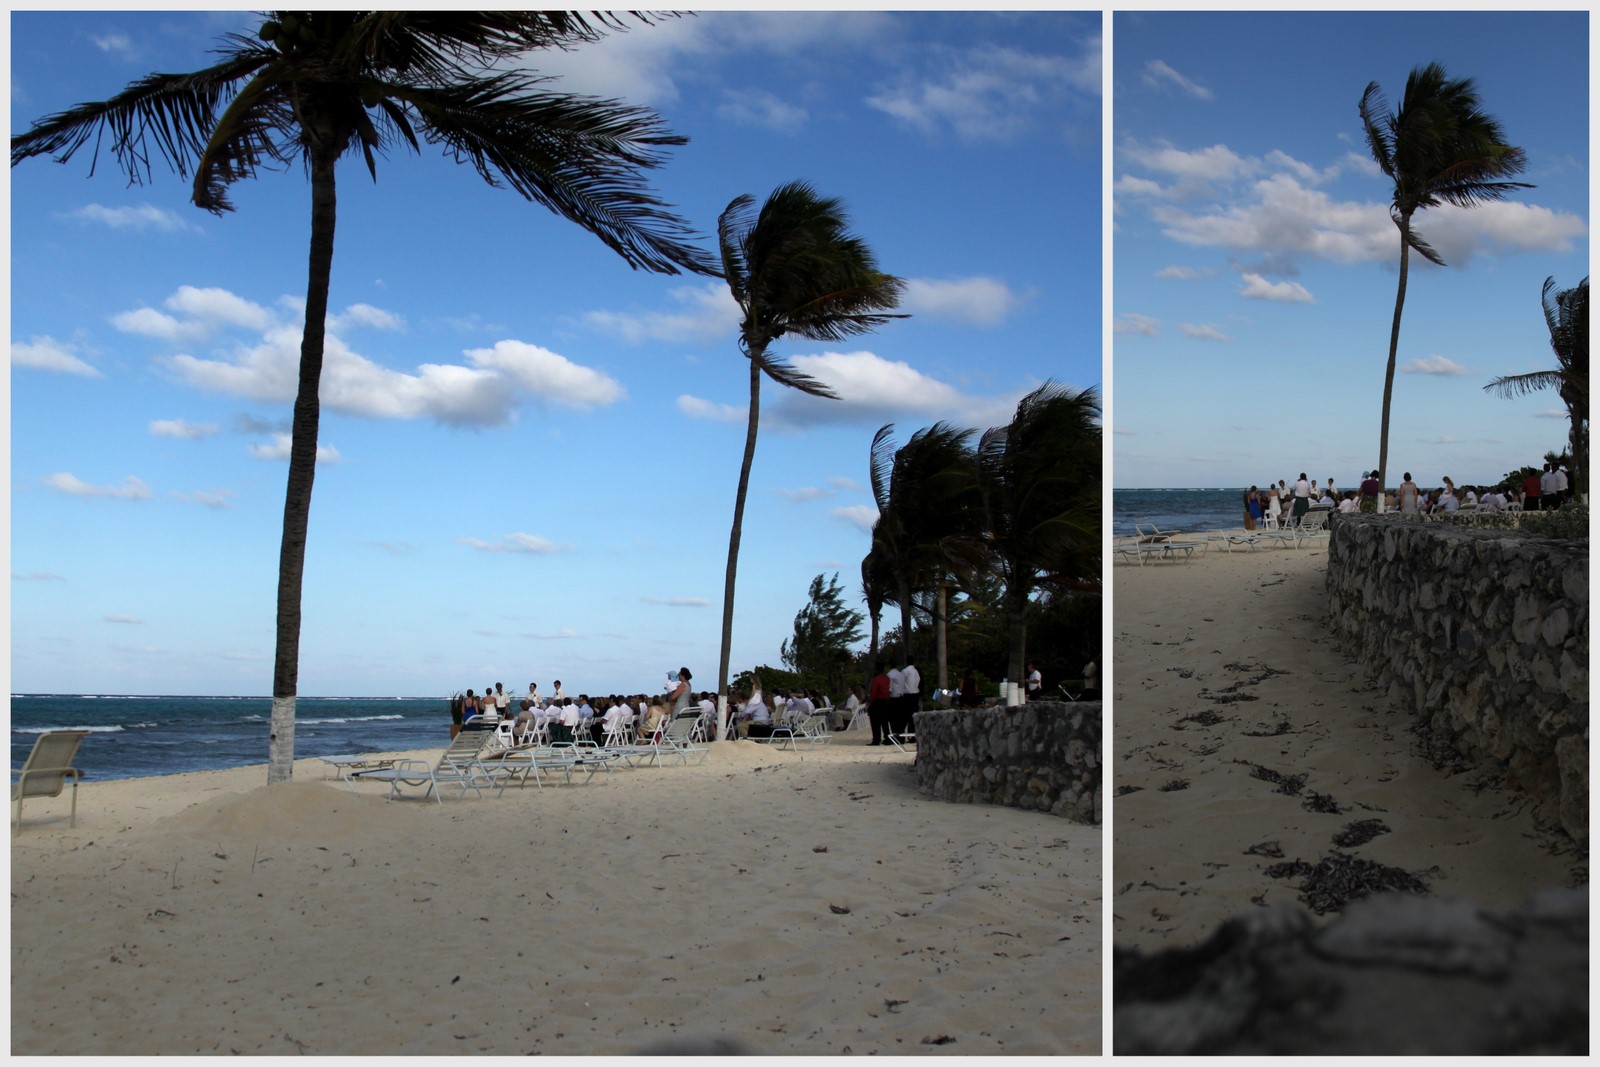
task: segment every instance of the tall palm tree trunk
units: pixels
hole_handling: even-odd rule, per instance
[[[746,501],[749,478],[756,444],[759,418],[760,362],[752,357],[750,372],[750,397],[747,435],[738,485],[730,536],[724,595],[724,605],[717,689],[720,705],[726,703],[731,647],[738,553],[742,534],[742,517]],[[725,736],[726,719],[719,726],[719,740]]]
[[[937,672],[937,687],[942,690],[948,688],[947,645],[947,584],[941,579],[937,590],[936,627],[935,633]]]
[[[1008,662],[1007,681],[1017,685],[1025,691],[1026,675],[1026,615],[1028,604],[1027,594],[1017,595],[1008,584],[1002,600],[1007,616],[1008,638]]]
[[[1383,490],[1387,483],[1386,479],[1392,391],[1397,359],[1398,341],[1408,278],[1409,238],[1409,216],[1396,223],[1400,229],[1401,251],[1397,294],[1392,324],[1382,403],[1379,463],[1377,479],[1379,483],[1381,502]]]
[[[315,148],[310,154],[312,212],[308,283],[297,395],[295,403],[280,555],[277,606],[277,632],[269,741],[268,784],[286,781],[292,777],[303,576],[310,504],[314,479],[320,414],[319,385],[324,353],[325,325],[331,279],[336,217],[335,162],[338,154]]]

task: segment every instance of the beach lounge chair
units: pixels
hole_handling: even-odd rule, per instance
[[[13,824],[14,834],[20,833],[23,800],[28,797],[59,796],[69,778],[73,787],[69,827],[75,827],[76,789],[83,772],[71,765],[77,750],[89,730],[59,730],[39,734],[23,767],[12,773],[20,776],[13,784],[14,820]]]
[[[910,746],[916,745],[915,725],[902,733],[888,732],[889,739],[896,749],[903,753],[910,751]]]
[[[390,767],[352,773],[346,780],[385,781],[390,783],[389,799],[403,797],[401,786],[416,788],[425,787],[424,799],[431,796],[442,805],[441,786],[454,783],[460,787],[459,800],[469,789],[481,798],[483,787],[495,785],[498,775],[481,762],[480,756],[494,734],[491,730],[464,731],[455,738],[436,763],[431,765],[421,760],[398,760]]]
[[[1319,538],[1326,542],[1328,535],[1327,523],[1333,509],[1326,507],[1312,507],[1302,518],[1300,522],[1293,530],[1294,544],[1297,550],[1303,541],[1313,541]]]
[[[659,745],[661,753],[678,757],[682,763],[687,764],[691,755],[698,754],[700,758],[697,762],[703,761],[709,751],[709,747],[695,744],[694,732],[698,724],[698,714],[691,715],[687,714],[668,723],[665,729],[661,731]]]

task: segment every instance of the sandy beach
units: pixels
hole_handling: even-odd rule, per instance
[[[1113,940],[1118,947],[1153,949],[1196,944],[1229,915],[1298,898],[1301,877],[1271,877],[1269,867],[1298,860],[1315,866],[1335,852],[1410,872],[1438,896],[1465,896],[1502,912],[1522,903],[1535,888],[1586,882],[1586,861],[1562,834],[1535,823],[1529,801],[1485,768],[1452,775],[1437,770],[1419,755],[1409,719],[1393,707],[1322,626],[1325,546],[1197,555],[1192,561],[1115,567],[1113,799]]]
[[[585,784],[511,788],[500,798],[390,801],[379,782],[347,789],[314,760],[298,762],[293,783],[267,788],[263,767],[83,785],[75,830],[67,827],[67,798],[31,802],[12,848],[12,1053],[618,1054],[719,1039],[760,1054],[1085,1054],[1101,1049],[1101,829],[1008,808],[940,803],[917,795],[909,756],[866,747],[864,733],[796,753],[745,742],[717,744],[702,765],[621,769]]]

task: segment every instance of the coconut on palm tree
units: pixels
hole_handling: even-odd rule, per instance
[[[1546,389],[1556,389],[1568,411],[1570,423],[1569,448],[1572,464],[1572,491],[1575,497],[1585,490],[1588,470],[1588,306],[1589,280],[1585,278],[1574,288],[1561,290],[1556,287],[1555,279],[1551,277],[1544,282],[1541,298],[1552,350],[1557,358],[1557,368],[1495,378],[1483,388],[1504,397],[1515,397]]]
[[[1430,262],[1443,266],[1444,260],[1411,226],[1416,211],[1446,203],[1465,208],[1502,199],[1513,190],[1533,186],[1506,180],[1525,169],[1524,150],[1507,144],[1499,122],[1481,110],[1473,79],[1448,79],[1442,65],[1431,63],[1411,71],[1400,110],[1392,114],[1377,82],[1370,82],[1360,99],[1359,110],[1369,148],[1381,171],[1394,182],[1390,214],[1400,233],[1399,281],[1392,324],[1382,404],[1378,481],[1385,484],[1391,401],[1401,319],[1407,285],[1409,252],[1414,249]]]
[[[542,77],[512,67],[525,51],[592,41],[623,24],[614,16],[551,12],[368,12],[323,10],[270,12],[254,38],[230,33],[223,40],[220,63],[188,74],[150,74],[107,101],[80,105],[42,120],[12,141],[12,164],[43,154],[65,160],[92,140],[97,154],[102,137],[132,182],[148,180],[151,154],[159,155],[183,177],[193,173],[193,203],[217,214],[231,209],[229,188],[260,171],[303,161],[310,179],[311,215],[307,294],[281,544],[268,782],[291,777],[303,570],[320,412],[318,399],[336,222],[336,163],[358,152],[375,180],[378,154],[397,144],[418,152],[424,140],[457,162],[469,162],[490,185],[502,184],[592,232],[636,269],[716,275],[716,263],[692,243],[693,233],[645,185],[640,172],[665,162],[659,149],[685,143],[647,109],[548,91]]]
[[[850,234],[841,200],[821,197],[806,182],[792,182],[775,189],[757,213],[752,196],[735,197],[719,218],[718,235],[724,277],[741,314],[738,344],[750,363],[750,392],[746,438],[730,534],[717,691],[725,703],[731,646],[737,563],[748,484],[758,432],[760,384],[763,376],[812,396],[838,399],[827,385],[796,370],[771,350],[774,343],[791,335],[815,341],[835,341],[871,331],[891,319],[904,287],[902,280],[878,270],[874,254],[860,238]]]

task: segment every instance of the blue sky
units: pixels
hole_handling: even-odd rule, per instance
[[[747,380],[722,282],[632,272],[593,237],[428,150],[384,158],[374,184],[358,159],[343,162],[319,463],[306,560],[301,694],[438,694],[494,681],[601,692],[658,688],[665,672],[686,664],[708,688],[715,680],[726,542],[744,433]],[[940,418],[980,428],[1006,421],[1017,399],[1048,377],[1079,388],[1101,380],[1101,16],[1097,13],[715,13],[632,31],[572,53],[534,57],[565,88],[652,107],[689,140],[650,183],[705,235],[731,199],[802,178],[842,200],[885,269],[908,279],[907,319],[844,345],[783,344],[784,355],[849,398],[834,404],[765,389],[740,565],[733,669],[776,661],[813,574],[836,571],[854,592],[873,514],[867,469],[871,437],[887,421],[904,437]],[[271,682],[276,570],[308,227],[308,185],[298,168],[235,186],[236,212],[218,218],[189,205],[187,183],[157,163],[150,183],[132,188],[107,156],[92,177],[86,152],[63,166],[36,159],[11,170],[11,691],[266,694]],[[21,13],[11,15],[11,128],[82,101],[105,99],[144,73],[201,68],[220,33],[255,29],[248,14]]]
[[[1490,377],[1554,367],[1539,298],[1546,277],[1571,288],[1589,273],[1588,15],[1581,13],[1119,13],[1113,15],[1112,156],[1114,221],[1112,290],[1113,484],[1119,487],[1232,487],[1307,474],[1353,488],[1363,470],[1377,466],[1382,387],[1397,280],[1398,232],[1386,213],[1393,187],[1371,160],[1356,107],[1368,82],[1377,81],[1395,109],[1413,67],[1438,60],[1452,77],[1475,78],[1484,107],[1527,154],[1530,189],[1471,211],[1442,206],[1418,213],[1413,225],[1446,259],[1441,270],[1412,255],[1394,387],[1388,470],[1391,485],[1408,469],[1423,484],[1488,482],[1565,444],[1565,411],[1554,391],[1509,401],[1482,392]]]

